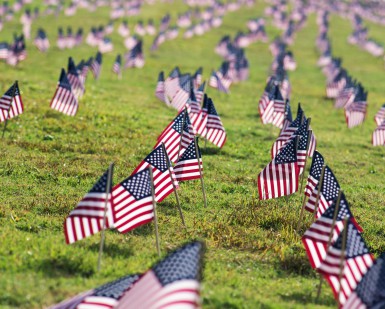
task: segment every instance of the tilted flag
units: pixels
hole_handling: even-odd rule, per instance
[[[362,232],[362,229],[355,220],[351,212],[347,201],[344,194],[342,193],[339,205],[337,210],[335,222],[333,226],[333,220],[337,205],[337,198],[335,198],[332,204],[309,228],[304,234],[302,238],[302,241],[305,247],[310,263],[313,268],[318,268],[324,259],[329,245],[329,246],[334,243],[344,228],[344,218],[347,217],[354,223],[359,231]]]
[[[171,99],[170,104],[179,111],[181,111],[184,107],[188,99],[190,94],[190,90],[191,80],[190,74],[185,74],[179,77],[179,88],[175,94]]]
[[[275,91],[273,101],[274,99],[273,108],[273,115],[272,124],[278,128],[282,128],[285,117],[285,101],[278,86],[276,88],[275,86]]]
[[[325,257],[318,270],[328,282],[331,287],[335,297],[340,306],[344,305],[346,301],[372,265],[374,259],[366,245],[365,242],[360,233],[352,222],[348,221],[347,226],[345,226],[346,231],[342,232],[334,244],[330,246]],[[346,249],[343,248],[343,241],[344,233],[346,236]],[[342,269],[342,273],[341,284],[339,278],[339,277]],[[341,294],[339,292],[341,286]]]
[[[103,175],[87,194],[83,198],[78,204],[75,209],[71,211],[64,224],[64,231],[67,245],[97,233],[103,229],[104,214],[106,213],[105,227],[108,228],[113,226],[113,220],[111,208],[111,201],[112,173],[109,176],[109,169]],[[108,183],[111,183],[110,187],[108,188]],[[108,177],[111,177],[110,181]]]
[[[350,295],[341,309],[370,309],[368,308],[378,309],[385,308],[385,252],[379,257],[377,258],[373,266],[371,267],[358,284],[355,290]]]
[[[24,109],[24,107],[17,80],[15,82],[0,99],[0,122],[13,118],[23,113]]]
[[[102,54],[99,52],[97,52],[97,54],[95,58],[92,62],[90,68],[91,72],[92,72],[95,79],[98,79],[100,75],[101,70],[102,58]]]
[[[298,190],[299,170],[297,160],[297,142],[298,138],[296,138],[287,143],[286,145],[270,163],[262,170],[258,176],[258,183],[259,199],[262,200],[276,198],[294,193]]]
[[[215,108],[213,101],[209,98],[208,97],[207,118],[206,131],[205,138],[209,141],[213,143],[215,145],[220,148],[222,148],[226,141],[226,133],[220,118]]]
[[[71,88],[76,98],[78,99],[83,96],[83,95],[85,91],[82,81],[79,76],[78,71],[72,58],[70,57],[69,56],[67,72],[67,77],[71,85]]]
[[[348,128],[351,128],[358,125],[362,124],[366,116],[367,110],[367,93],[362,90],[360,90],[358,94],[356,96],[353,102],[353,103],[348,106],[345,107],[345,117]]]
[[[189,309],[200,308],[201,304],[200,299],[200,285],[204,248],[202,242],[192,242],[183,246],[170,254],[162,261],[158,263],[143,275],[119,300],[119,304],[115,307],[116,309],[131,308],[151,308],[155,309],[168,308],[184,308]]]
[[[125,233],[137,227],[145,224],[153,220],[154,214],[153,203],[152,199],[151,178],[149,169],[145,169],[135,174],[134,174],[112,188],[112,195],[113,205],[112,210],[114,221],[114,226],[120,233]]]
[[[178,159],[178,155],[182,155],[194,137],[194,130],[190,121],[188,114],[186,110],[180,112],[176,118],[170,123],[157,139],[157,142],[154,148],[155,148],[164,143],[165,148],[171,162],[176,163]]]
[[[317,219],[321,215],[322,215],[332,202],[338,195],[339,189],[340,191],[340,186],[338,182],[331,169],[327,165],[325,168],[321,191],[320,190],[319,196],[317,204],[317,198],[318,192],[320,185],[320,180],[310,196],[304,208],[310,212],[314,212],[317,206],[317,212],[315,215]]]
[[[179,89],[179,78],[181,74],[178,67],[175,67],[170,73],[168,77],[166,78],[165,83],[165,93],[170,100],[176,93]]]
[[[118,55],[117,56],[113,65],[112,72],[118,75],[122,74],[121,73],[121,67],[122,63],[121,56],[120,54]]]
[[[201,157],[201,153],[199,147],[195,142],[194,138],[190,144],[187,148],[174,167],[175,174],[178,181],[184,181],[198,179],[203,175],[203,165]],[[198,151],[198,157],[197,153],[196,148]],[[199,167],[200,164],[200,169]]]
[[[226,87],[222,80],[217,74],[215,71],[212,71],[209,81],[209,86],[216,89],[221,92],[228,93],[229,93],[228,87]]]
[[[305,195],[309,197],[310,197],[312,193],[316,187],[319,182],[319,181],[321,174],[322,168],[325,163],[323,156],[317,151],[315,151],[312,161],[311,167],[310,170],[305,189]]]
[[[380,125],[385,121],[385,103],[376,114],[374,118],[375,121],[378,127]]]
[[[132,175],[150,167],[152,168],[154,183],[155,195],[155,201],[160,202],[173,192],[173,183],[177,189],[179,186],[172,168],[170,163],[167,162],[167,155],[168,154],[164,153],[162,145],[160,145],[149,154],[138,166],[133,172]]]
[[[372,142],[373,146],[385,146],[385,119],[382,124],[377,127],[373,133],[372,138]]]
[[[158,79],[155,92],[155,95],[158,99],[167,104],[168,101],[166,101],[165,92],[164,74],[163,71],[159,73]]]
[[[63,68],[61,73],[55,93],[51,101],[50,108],[54,109],[67,115],[72,116],[76,115],[78,108],[78,101],[72,91],[71,85]]]

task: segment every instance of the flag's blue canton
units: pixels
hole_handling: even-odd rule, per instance
[[[63,68],[60,76],[59,85],[59,86],[68,90],[71,91],[71,86],[68,79],[66,74]]]
[[[120,66],[121,62],[121,55],[119,55],[121,54],[117,55],[117,57],[115,61],[115,63],[119,64]]]
[[[136,274],[132,275],[130,275],[126,276],[114,281],[101,286],[95,289],[93,296],[103,297],[107,297],[112,298],[118,300],[125,292],[131,288],[134,283],[138,280],[140,276]]]
[[[352,217],[352,215],[349,208],[348,202],[347,202],[344,194],[342,193],[337,215],[336,220],[337,221],[341,221],[346,217]],[[333,219],[337,200],[337,198],[336,197],[332,205],[328,208],[327,207],[326,211],[321,215],[326,218]]]
[[[188,244],[170,254],[162,261],[157,264],[153,269],[154,272],[160,283],[164,286],[168,284],[176,281],[188,279],[193,280],[200,280],[201,264],[201,258],[203,251],[203,244],[199,242],[194,242],[189,244]]]
[[[18,86],[16,83],[15,92],[14,96],[16,96],[20,95],[20,91]]]
[[[291,110],[290,101],[288,100],[286,100],[285,109],[285,119],[286,119],[291,122],[293,121],[292,118],[292,114]]]
[[[319,179],[321,175],[322,167],[324,164],[324,159],[322,155],[317,151],[315,151],[314,154],[312,161],[310,172],[310,175],[315,178],[318,179]]]
[[[369,270],[358,285],[355,291],[362,301],[370,308],[376,308],[378,309],[385,308],[385,253],[383,253],[376,261],[375,263]]]
[[[189,129],[192,124],[191,125],[191,121],[187,112],[186,111],[186,116],[184,125],[183,130],[188,133],[189,133]]]
[[[197,159],[195,147],[195,143],[193,139],[192,141],[181,157],[178,161],[184,161],[188,160]],[[198,152],[200,159],[201,157],[201,155],[199,147],[198,148]]]
[[[158,78],[158,82],[163,81],[164,81],[164,72],[162,72],[164,71],[160,72]]]
[[[13,90],[14,92],[14,85],[12,85],[5,93],[4,95],[12,97],[14,95]],[[18,91],[18,86],[17,89]],[[15,94],[16,96],[16,93]]]
[[[99,180],[92,188],[89,193],[105,193],[107,188],[108,170],[107,170]]]
[[[327,165],[324,172],[324,176],[322,186],[322,191],[321,191],[326,200],[329,201],[335,198],[338,194],[340,187],[338,182],[330,168]]]
[[[295,145],[295,139],[293,139],[279,152],[275,158],[275,164],[279,164],[292,163],[297,161],[297,157]]]
[[[93,61],[93,57],[90,57],[86,63],[84,64],[87,65],[89,67],[90,67]]]
[[[149,155],[143,160],[153,166],[159,170],[163,173],[164,172],[168,169],[168,167],[165,154],[164,153],[161,145],[160,145],[149,154]]]
[[[198,76],[196,75],[201,75],[203,70],[202,67],[199,67],[197,71],[195,72],[194,77],[195,78]]]
[[[221,66],[219,71],[221,72],[224,77],[228,72],[229,68],[229,63],[227,62],[223,62]]]
[[[184,117],[185,112],[181,112],[174,120],[174,124],[173,124],[172,128],[180,134],[181,134],[182,129],[182,125]],[[187,116],[186,114],[186,118],[187,120]]]
[[[151,180],[150,173],[148,169],[139,172],[121,182],[121,185],[137,200],[139,200],[152,195],[151,187]]]
[[[302,119],[303,116],[304,120],[307,118],[305,117],[302,109],[299,105],[299,107],[297,113],[296,119],[290,124],[290,127],[299,127],[301,123]]]
[[[199,86],[198,91],[199,91],[203,92],[205,87],[205,83],[207,83],[205,81]]]
[[[170,73],[169,77],[172,78],[176,78],[180,76],[180,72],[178,67],[175,67],[173,71]]]
[[[72,74],[73,75],[78,76],[78,71],[77,73],[76,67],[74,63],[72,58],[70,57],[68,61],[68,74]]]
[[[283,102],[284,100],[278,86],[277,85],[275,92],[275,101],[279,101]]]
[[[296,136],[300,136],[300,139],[298,145],[298,150],[306,150],[307,146],[308,136],[308,120],[305,120],[301,126],[298,129],[295,134]]]
[[[385,104],[384,105],[383,103],[382,108],[385,108]]]
[[[348,259],[370,253],[360,233],[357,229],[352,222],[348,221],[347,227],[346,243],[345,258]],[[343,233],[341,233],[333,246],[334,247],[339,250],[342,250]]]
[[[102,62],[102,54],[99,52],[98,52],[95,59],[97,63],[101,64]]]
[[[213,101],[212,101],[210,97],[208,100],[208,114],[216,116],[218,116],[218,114],[215,108]]]
[[[190,75],[188,74],[184,74],[186,75],[182,75],[179,80],[180,87],[186,92],[189,92],[190,88]]]
[[[77,71],[80,72],[81,72],[83,68],[85,65],[85,63],[83,59],[82,59],[78,65],[76,67]]]
[[[190,94],[189,99],[190,103],[191,101],[193,102],[197,102],[197,101],[194,91],[194,87],[192,83],[192,82],[191,80],[190,87]]]

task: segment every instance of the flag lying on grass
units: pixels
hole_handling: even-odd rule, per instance
[[[83,198],[65,220],[64,227],[64,231],[67,245],[97,233],[103,229],[104,214],[106,210],[105,228],[113,227],[113,220],[111,208],[112,201],[111,196],[111,186],[107,188],[108,181],[112,185],[112,173],[110,181],[108,180],[109,172],[108,169],[87,194]]]
[[[190,144],[187,148],[174,167],[175,174],[178,181],[184,181],[198,179],[200,178],[200,170],[203,177],[203,165],[201,157],[201,153],[198,145],[196,144],[194,138]],[[196,146],[198,150],[198,157],[196,151]],[[200,169],[199,168],[200,164]]]
[[[258,183],[259,199],[262,200],[276,198],[294,193],[298,190],[299,170],[297,159],[297,138],[290,141],[286,145],[270,163],[262,170],[258,176]]]
[[[203,261],[204,249],[203,243],[194,241],[179,248],[167,256],[142,275],[139,274],[129,275],[103,285],[97,288],[78,295],[57,305],[50,307],[50,309],[95,309],[150,308],[154,309],[179,308],[184,308],[189,309],[200,308],[200,285]]]
[[[137,227],[147,223],[153,220],[154,214],[153,203],[152,199],[151,180],[149,168],[132,175],[115,186],[112,190],[112,197],[113,203],[112,210],[114,221],[114,226],[120,233],[125,233]]]
[[[5,93],[1,98],[0,96],[0,122],[13,118],[23,113],[24,109],[24,107],[21,96],[19,87],[18,86],[18,82],[16,81]]]
[[[54,96],[51,101],[50,107],[58,111],[70,116],[74,116],[77,112],[78,108],[78,101],[72,91],[71,85],[63,68],[62,69],[57,88],[55,92]]]

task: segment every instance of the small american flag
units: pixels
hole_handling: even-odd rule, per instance
[[[380,125],[385,121],[385,103],[376,114],[374,118],[375,121],[378,127]]]
[[[160,145],[149,154],[138,166],[133,172],[132,175],[150,167],[152,168],[154,183],[155,195],[155,201],[160,202],[173,192],[173,182],[176,188],[179,188],[178,182],[171,166],[171,163],[166,161],[168,160],[167,155],[163,150],[162,145]],[[171,176],[169,175],[171,170]]]
[[[333,291],[334,295],[340,306],[344,305],[346,301],[372,265],[374,259],[366,245],[364,240],[355,226],[352,222],[348,221],[347,226],[345,226],[346,231],[340,234],[334,245],[330,246],[325,257],[318,270],[324,277],[327,280]],[[343,255],[342,266],[342,274],[341,283],[339,280],[341,255]],[[343,234],[346,234],[346,247],[345,251],[342,250]],[[339,292],[341,286],[341,294]]]
[[[190,74],[185,74],[179,77],[179,88],[175,94],[172,98],[170,102],[171,106],[172,106],[179,111],[181,111],[185,106],[190,94],[191,83],[191,79]]]
[[[115,309],[130,308],[151,308],[155,309],[166,308],[187,308],[191,309],[200,307],[200,295],[199,297],[203,255],[204,249],[203,244],[199,242],[192,242],[178,249],[169,255],[162,261],[157,264],[143,275],[134,285],[131,289],[126,292],[119,301]]]
[[[200,69],[199,67],[193,76],[194,87],[197,88],[201,85],[202,81],[202,74],[203,70],[201,66]]]
[[[371,308],[376,309],[385,308],[385,300],[384,296],[385,284],[385,252],[379,257],[377,258],[373,266],[371,267],[358,284],[355,290],[350,295],[341,309],[362,309]]]
[[[165,83],[165,92],[167,96],[167,97],[172,98],[179,89],[179,78],[181,74],[179,68],[177,67],[175,67],[170,73],[168,77],[166,78]]]
[[[282,128],[285,117],[285,101],[279,89],[279,87],[275,87],[275,91],[273,101],[274,99],[273,108],[273,115],[272,124],[278,128]]]
[[[72,91],[71,85],[63,68],[62,69],[57,88],[53,97],[51,101],[50,107],[58,111],[70,116],[74,116],[77,112],[78,108],[78,101]]]
[[[213,143],[215,145],[220,148],[222,148],[226,141],[226,133],[220,118],[215,108],[213,101],[209,98],[208,99],[207,115],[206,133],[205,138],[209,141]]]
[[[318,207],[316,217],[317,218],[324,213],[327,208],[329,207],[332,202],[338,195],[339,189],[340,191],[340,186],[338,182],[331,169],[327,165],[324,172],[324,178],[323,178],[321,191],[319,195]],[[311,212],[315,212],[318,191],[321,183],[318,183],[309,198],[305,206],[305,209]]]
[[[322,168],[325,163],[323,156],[317,151],[315,151],[312,161],[311,167],[310,170],[305,189],[305,195],[309,197],[310,197],[312,193],[316,187],[319,182],[319,181],[321,174]]]
[[[1,98],[0,96],[0,122],[13,118],[23,113],[24,109],[24,107],[21,96],[17,80],[7,91]]]
[[[187,148],[174,167],[175,174],[178,181],[184,181],[197,179],[201,178],[200,169],[203,177],[203,165],[201,157],[201,153],[198,145],[196,144],[194,138],[190,144]],[[198,149],[198,157],[196,151],[196,145]],[[199,169],[199,165],[202,167]]]
[[[178,159],[178,154],[182,155],[194,137],[194,130],[189,118],[187,111],[181,111],[178,115],[166,128],[157,139],[157,142],[154,148],[155,148],[164,143],[165,148],[171,162],[176,163]]]
[[[290,107],[290,102],[287,98],[285,104],[285,116],[282,127],[282,131],[286,130],[289,125],[293,122],[292,116],[291,105]]]
[[[161,101],[166,103],[165,96],[165,88],[164,77],[164,73],[163,71],[159,73],[158,79],[155,92],[155,96]]]
[[[297,138],[290,141],[286,145],[270,163],[262,170],[258,176],[258,183],[259,199],[262,200],[276,198],[294,193],[298,190],[299,170],[297,160]]]
[[[195,92],[196,99],[198,103],[201,103],[203,99],[205,87],[205,82],[203,82]]]
[[[114,62],[112,70],[114,74],[120,75],[121,73],[121,63],[122,65],[121,55],[119,55],[121,54],[117,55],[115,62]]]
[[[78,204],[75,209],[71,211],[64,224],[64,231],[67,244],[70,244],[94,234],[103,229],[103,223],[106,204],[106,198],[107,200],[107,206],[105,227],[108,228],[114,224],[111,208],[111,187],[107,188],[109,173],[108,169],[87,194],[83,198]],[[112,185],[112,172],[110,176],[111,177],[110,182]]]
[[[100,76],[102,60],[102,54],[99,52],[97,52],[96,58],[92,60],[91,67],[90,66],[91,72],[92,72],[95,79],[98,79]]]
[[[367,105],[366,101],[359,101],[357,102],[353,102],[349,107],[345,108],[345,118],[349,129],[350,128],[351,128],[362,124],[365,119],[367,111]]]
[[[72,58],[70,57],[69,56],[67,72],[67,77],[71,85],[71,87],[72,91],[77,99],[78,99],[84,95],[85,89],[82,81],[80,78],[78,71]]]
[[[209,80],[209,86],[217,89],[218,91],[226,93],[229,93],[228,87],[226,87],[222,79],[218,76],[216,72],[212,71],[212,73]]]
[[[112,195],[113,205],[112,210],[114,221],[114,226],[120,233],[125,233],[137,227],[145,224],[153,220],[154,214],[151,186],[152,186],[151,181],[150,173],[149,169],[145,169],[129,177],[117,185],[112,190]]]
[[[384,119],[383,123],[378,126],[373,133],[372,138],[372,142],[373,146],[385,146],[385,121]]]
[[[274,118],[273,119],[274,113],[274,98],[275,90],[278,86],[274,84],[273,83],[269,89],[268,88],[269,93],[264,93],[263,97],[260,99],[259,104],[259,109],[262,123],[265,124],[272,123]]]
[[[309,138],[309,129],[308,131],[309,123],[309,119],[306,119],[294,134],[294,136],[299,136],[301,137],[299,141],[297,152],[297,155],[298,165],[300,169],[300,173],[301,175],[305,166],[305,162],[306,156],[312,157],[315,150],[315,141],[314,137],[312,140],[312,133],[310,136],[310,141]],[[309,141],[309,145],[307,145],[308,143]],[[309,146],[308,148],[307,150],[307,146]]]
[[[49,41],[44,30],[40,28],[36,37],[34,40],[34,43],[38,50],[42,52],[46,52],[49,48],[50,46]]]
[[[195,132],[203,137],[205,136],[207,132],[207,127],[206,129],[208,117],[208,98],[206,94],[204,94],[203,105],[198,114],[194,119],[193,125]]]

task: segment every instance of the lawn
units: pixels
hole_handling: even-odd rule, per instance
[[[164,43],[156,53],[149,52],[153,37],[144,37],[146,63],[143,69],[124,70],[122,81],[110,72],[116,55],[124,52],[123,39],[115,32],[111,37],[116,49],[104,57],[100,80],[88,77],[85,96],[81,100],[78,114],[73,118],[51,110],[49,106],[62,67],[66,67],[68,57],[72,56],[76,62],[94,55],[97,50],[84,44],[72,50],[59,51],[55,45],[58,26],[84,27],[86,34],[90,28],[109,21],[109,9],[101,8],[92,14],[82,9],[73,17],[42,17],[33,23],[32,37],[40,26],[46,30],[52,46],[47,54],[42,54],[28,41],[28,58],[15,69],[0,62],[0,90],[5,92],[14,80],[18,79],[25,107],[25,113],[9,122],[5,136],[1,142],[0,187],[0,308],[42,308],[127,274],[143,272],[158,260],[155,246],[154,225],[150,224],[123,235],[115,231],[107,231],[101,271],[96,271],[100,235],[95,235],[71,245],[66,245],[63,230],[64,219],[107,168],[110,162],[115,162],[114,184],[126,178],[154,146],[158,135],[177,113],[155,98],[154,93],[158,74],[162,69],[168,74],[177,64],[183,72],[194,73],[199,66],[204,67],[204,77],[208,80],[211,69],[219,67],[222,60],[214,51],[215,45],[224,34],[234,35],[240,30],[245,31],[248,18],[263,16],[264,2],[258,1],[254,8],[244,8],[226,15],[222,26],[202,36],[187,40],[180,38]],[[298,234],[295,229],[303,196],[297,193],[289,198],[258,202],[257,175],[270,160],[270,147],[279,133],[279,129],[261,125],[258,113],[258,101],[263,91],[272,59],[267,43],[255,43],[245,50],[250,63],[250,80],[231,87],[231,95],[221,94],[214,89],[208,89],[228,134],[227,142],[223,149],[201,142],[208,206],[204,207],[199,181],[182,183],[179,194],[188,229],[182,227],[173,194],[158,205],[162,255],[192,239],[203,239],[207,246],[202,292],[203,308],[334,308],[336,304],[329,287],[325,284],[320,300],[314,300],[319,278],[311,268],[300,238],[311,219],[307,213],[303,228]],[[368,117],[362,126],[351,129],[346,127],[343,110],[334,110],[332,102],[325,99],[325,78],[316,64],[318,57],[315,47],[315,40],[318,31],[314,13],[297,36],[291,49],[298,63],[298,69],[289,75],[293,90],[291,102],[295,112],[299,101],[307,116],[312,118],[312,128],[317,138],[317,147],[335,174],[351,205],[352,211],[364,230],[364,238],[376,257],[385,250],[385,148],[371,146],[371,135],[375,127],[373,117],[385,99],[385,82],[384,61],[346,43],[352,28],[349,21],[332,15],[330,32],[334,55],[342,57],[344,67],[368,89]],[[174,22],[177,15],[189,8],[180,2],[170,4],[158,3],[154,5],[144,5],[140,16],[128,18],[131,27],[140,19],[154,18],[156,26],[162,16],[170,12]],[[22,32],[18,15],[16,21],[6,24],[1,33],[1,39],[10,41],[14,32]],[[383,28],[370,24],[369,34],[384,44]],[[266,27],[270,40],[281,33],[268,19]]]

